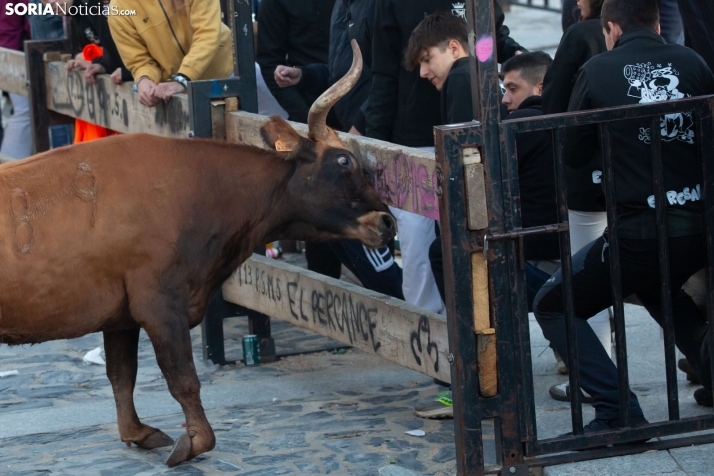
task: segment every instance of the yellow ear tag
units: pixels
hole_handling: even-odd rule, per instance
[[[275,143],[275,147],[277,151],[282,152],[291,152],[292,148],[284,141],[278,135],[278,139]]]

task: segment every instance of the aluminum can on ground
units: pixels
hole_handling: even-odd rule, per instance
[[[256,335],[247,335],[243,337],[242,343],[244,362],[245,366],[260,364],[260,351],[258,339]]]

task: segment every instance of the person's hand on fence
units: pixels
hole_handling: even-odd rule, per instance
[[[111,81],[115,84],[119,85],[123,83],[122,78],[122,72],[121,68],[117,68],[110,76]]]
[[[302,75],[302,70],[299,68],[281,65],[276,68],[274,73],[274,77],[278,85],[282,88],[296,85],[300,82]]]
[[[87,83],[92,84],[96,84],[96,74],[106,74],[107,72],[105,68],[100,64],[91,64],[86,68],[84,76]]]
[[[154,96],[154,91],[157,87],[155,83],[147,77],[145,77],[140,79],[137,85],[139,96],[139,102],[143,105],[147,107],[153,107],[160,103],[160,99]]]
[[[85,69],[92,64],[90,62],[79,59],[72,59],[67,62],[66,67],[67,71],[72,71],[78,69]]]
[[[153,95],[154,97],[164,101],[164,102],[168,102],[173,95],[184,92],[185,90],[184,86],[180,83],[173,81],[161,83],[154,89]]]

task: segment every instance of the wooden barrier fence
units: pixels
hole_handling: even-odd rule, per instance
[[[0,83],[0,91],[4,91],[9,93],[21,95],[27,97],[28,93],[26,71],[25,56],[23,52],[8,49],[0,47]]]

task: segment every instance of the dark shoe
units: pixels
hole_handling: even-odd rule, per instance
[[[699,374],[692,368],[690,364],[686,358],[678,359],[678,366],[679,370],[680,370],[686,374],[687,380],[695,384],[700,384]]]
[[[453,418],[453,411],[452,394],[450,390],[439,394],[434,398],[421,402],[415,406],[415,413],[419,418],[432,419],[438,419]]]
[[[555,400],[565,402],[570,402],[571,400],[569,383],[562,383],[550,387],[549,392],[550,396]],[[586,392],[581,389],[581,403],[592,403],[592,397]]]
[[[604,419],[596,418],[583,427],[585,435],[594,433],[620,429],[621,427],[619,419],[606,420]],[[640,427],[649,423],[644,416],[631,416],[631,426],[634,428]],[[647,439],[625,443],[626,445],[646,443]],[[573,436],[572,431],[558,436],[561,437]],[[623,446],[624,444],[616,444],[613,446]],[[598,449],[596,448],[588,448],[591,449]]]
[[[710,407],[714,406],[714,402],[712,396],[712,391],[703,387],[698,389],[694,393],[694,398],[697,404],[701,406]]]

